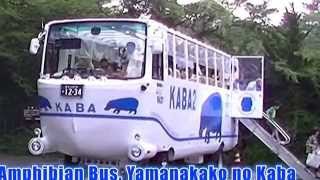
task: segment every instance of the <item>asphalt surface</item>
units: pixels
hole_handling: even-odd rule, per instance
[[[42,165],[49,165],[47,164],[54,165],[63,164],[63,157],[60,155],[52,154],[54,155],[43,155],[39,156],[25,155],[16,155],[4,154],[0,154],[0,164],[8,166],[12,166],[16,167],[18,166],[23,167],[23,166]]]

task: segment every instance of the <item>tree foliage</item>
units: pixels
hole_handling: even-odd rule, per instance
[[[183,6],[177,3],[177,0],[120,0],[120,5],[108,6],[109,0],[57,0],[53,1],[45,0],[0,0],[0,50],[0,78],[2,84],[0,90],[0,125],[1,129],[13,128],[22,124],[22,111],[25,106],[30,103],[36,94],[36,81],[39,71],[40,59],[28,55],[28,48],[30,39],[36,36],[42,27],[42,22],[46,23],[50,20],[57,19],[87,17],[139,17],[143,14],[190,35],[236,55],[264,55],[266,59],[265,94],[265,107],[275,104],[281,104],[280,113],[281,122],[289,129],[294,138],[293,146],[303,146],[311,127],[319,125],[317,103],[320,99],[320,53],[319,49],[320,41],[320,26],[319,1],[315,0],[306,6],[310,11],[306,14],[302,15],[296,12],[293,4],[288,8],[283,16],[283,22],[277,26],[271,25],[269,16],[277,10],[270,8],[267,1],[257,5],[249,3],[245,0],[221,0],[217,1],[205,0]],[[247,19],[241,20],[233,15],[234,10],[240,6],[245,7],[249,14]],[[298,153],[302,153],[302,149]]]

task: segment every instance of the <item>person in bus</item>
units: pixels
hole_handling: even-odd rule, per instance
[[[96,66],[98,66],[98,68],[104,69],[102,70],[106,70],[109,65],[109,62],[106,58],[102,58],[99,63],[100,64]]]
[[[213,69],[208,69],[209,77],[209,83],[210,85],[214,85],[215,83],[215,70]]]
[[[189,67],[188,68],[188,76],[189,80],[193,81],[197,81],[196,80],[195,70],[193,68]]]
[[[262,80],[260,78],[256,78],[258,79],[249,82],[247,87],[246,90],[253,91],[261,91],[262,84]]]
[[[141,56],[139,48],[135,42],[131,42],[131,41],[126,44],[126,48],[127,52],[126,62],[124,66],[122,66],[122,72],[124,77],[137,77],[141,76],[141,69],[143,65],[143,56]]]
[[[206,83],[206,76],[205,78],[206,74],[206,70],[205,67],[200,65],[199,78],[200,82],[202,83]]]
[[[75,67],[78,69],[85,69],[87,70],[94,69],[94,66],[92,62],[89,58],[79,57],[76,56],[75,59]]]
[[[186,75],[187,77],[186,73],[185,68],[181,68],[180,72],[181,78],[182,79],[186,79]]]
[[[218,68],[217,73],[217,84],[220,88],[222,85],[222,76]]]
[[[192,70],[189,66],[188,68],[188,78],[189,80],[192,79]]]
[[[100,64],[100,68],[104,70],[104,74],[108,77],[112,77],[117,70],[117,66],[116,63],[113,63],[108,60],[104,58],[102,60],[101,58]]]

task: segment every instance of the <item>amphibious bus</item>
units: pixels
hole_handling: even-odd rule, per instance
[[[171,161],[182,159],[202,162],[204,155],[214,153],[218,151],[229,151],[238,144],[238,118],[262,118],[263,88],[263,57],[245,56],[247,57],[232,56],[205,43],[201,42],[151,19],[69,19],[48,22],[37,38],[32,39],[30,46],[30,53],[35,54],[42,53],[42,61],[40,75],[38,82],[38,92],[41,128],[35,130],[36,137],[32,138],[28,145],[30,152],[35,155],[53,152],[59,152],[75,159],[94,159],[138,162],[160,157],[164,160]]]

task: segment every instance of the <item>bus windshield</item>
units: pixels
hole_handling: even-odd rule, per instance
[[[146,27],[145,23],[121,21],[110,21],[106,22],[78,22],[54,24],[49,27],[49,31],[46,50],[44,74],[49,74],[53,77],[62,77],[67,72],[72,72],[75,74],[79,74],[82,72],[95,72],[95,70],[99,70],[100,74],[108,78],[118,79],[141,78],[144,74],[145,55],[146,33]]]

